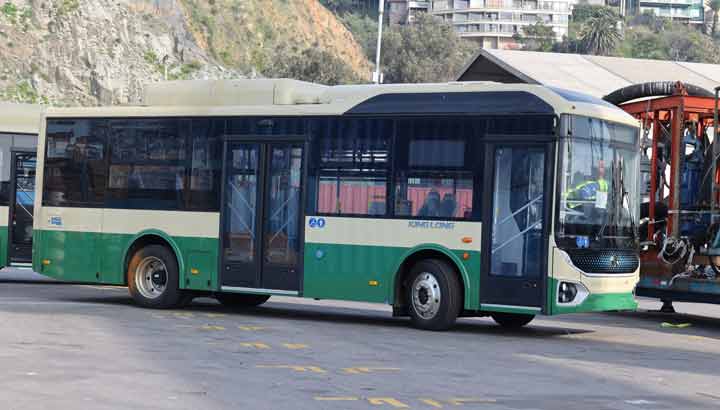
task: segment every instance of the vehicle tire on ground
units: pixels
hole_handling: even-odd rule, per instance
[[[270,297],[270,295],[244,294],[236,293],[220,293],[215,295],[216,299],[223,305],[229,307],[256,307],[266,302]]]
[[[445,261],[437,259],[426,259],[418,262],[411,269],[406,286],[406,302],[410,316],[414,325],[419,328],[429,330],[446,330],[452,327],[461,311],[463,302],[463,294],[459,278],[454,268]]]
[[[528,324],[534,319],[535,315],[528,314],[524,314],[504,313],[496,312],[491,314],[491,316],[496,323],[501,326],[507,328],[520,328]]]
[[[166,247],[161,245],[148,245],[136,251],[132,256],[128,265],[127,277],[130,294],[136,302],[143,307],[163,309],[179,307],[188,302],[189,295],[179,288],[179,270],[177,260],[174,253]]]

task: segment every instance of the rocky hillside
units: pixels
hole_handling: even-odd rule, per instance
[[[264,76],[275,59],[283,57],[275,50],[320,47],[342,59],[360,77],[365,77],[370,70],[369,65],[351,34],[335,18],[315,0],[0,0],[0,100],[44,103],[58,105],[76,105],[119,104],[138,101],[142,93],[143,84],[164,79],[199,78],[233,78],[247,76]]]

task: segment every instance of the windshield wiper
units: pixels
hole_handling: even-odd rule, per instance
[[[610,219],[614,216],[616,196],[616,184],[614,183],[615,175],[615,171],[616,165],[614,159],[611,168],[611,173],[610,177],[611,189],[609,193],[611,195],[606,200],[606,217],[596,237],[598,240],[604,237],[604,232],[610,222]]]
[[[597,239],[605,238],[604,231],[610,223],[611,219],[617,219],[616,223],[619,223],[622,216],[615,214],[619,208],[621,213],[624,209],[623,203],[627,202],[627,206],[632,234],[634,239],[638,237],[637,227],[634,221],[632,213],[630,209],[629,194],[625,188],[624,179],[624,161],[621,157],[617,161],[613,161],[611,169],[611,181],[612,185],[610,193],[611,197],[608,198],[607,215],[603,224],[597,235]],[[617,181],[614,180],[617,174]],[[619,194],[619,204],[618,201],[618,192]]]

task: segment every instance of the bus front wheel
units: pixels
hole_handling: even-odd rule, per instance
[[[218,301],[223,305],[229,307],[256,307],[266,302],[270,297],[270,295],[242,294],[234,293],[220,293],[215,296]]]
[[[164,246],[160,245],[147,245],[134,253],[128,265],[128,288],[133,299],[141,306],[160,309],[178,307],[186,303],[188,299],[184,292],[179,289],[179,269],[174,253]]]
[[[530,323],[534,319],[534,315],[528,314],[519,314],[503,313],[497,312],[490,315],[496,323],[503,327],[510,328],[520,328]]]
[[[437,259],[427,259],[419,262],[414,265],[410,273],[406,295],[406,301],[413,324],[418,328],[430,330],[447,330],[453,326],[462,308],[462,291],[458,277],[455,271],[447,262]]]

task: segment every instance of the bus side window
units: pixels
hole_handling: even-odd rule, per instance
[[[222,136],[225,132],[225,120],[196,119],[192,121],[191,134],[191,162],[189,187],[187,192],[189,209],[199,211],[218,211],[220,206],[220,187],[223,143]]]
[[[388,212],[387,201],[388,193],[389,155],[392,133],[392,122],[388,120],[370,119],[322,119],[315,122],[313,149],[313,156],[311,162],[310,177],[317,185],[317,191],[314,195],[316,202],[316,209],[319,214],[352,215],[385,216]]]
[[[47,128],[47,149],[46,154],[43,202],[50,205],[69,206],[99,205],[103,203],[107,184],[107,169],[105,159],[105,154],[107,139],[107,122],[103,120],[49,120]]]
[[[471,121],[464,122],[445,118],[429,119],[410,119],[398,121],[395,158],[396,169],[395,178],[395,216],[407,217],[449,219],[469,219],[473,216],[474,186],[476,178],[476,163],[467,160],[472,156],[473,145],[468,135],[475,135],[470,131],[475,124]]]
[[[155,209],[178,210],[185,208],[185,189],[187,177],[187,169],[189,121],[176,119],[124,119],[111,121],[111,131],[110,135],[111,149],[109,175],[110,184],[107,199],[107,206],[114,208],[137,209]]]

